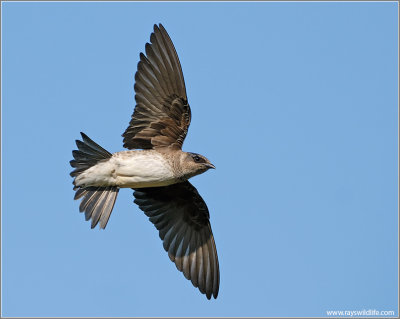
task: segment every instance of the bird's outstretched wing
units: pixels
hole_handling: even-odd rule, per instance
[[[170,258],[187,279],[191,280],[192,284],[210,299],[212,295],[216,298],[218,294],[219,286],[219,267],[217,253],[213,235],[209,221],[209,214],[207,206],[195,188],[188,181],[164,187],[146,188],[134,189],[135,202],[144,212],[159,231],[159,235],[163,242],[164,249],[167,251]]]
[[[187,98],[183,74],[177,53],[169,36],[162,24],[154,26],[154,31],[150,37],[150,44],[146,42],[146,56],[141,52],[135,79],[135,94],[136,106],[128,127],[123,134],[124,147],[131,149],[147,149],[168,147],[180,150],[187,133],[191,118],[191,113]]]

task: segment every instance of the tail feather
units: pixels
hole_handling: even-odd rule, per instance
[[[75,159],[70,161],[70,165],[76,169],[69,174],[73,177],[77,177],[80,173],[94,165],[100,161],[110,158],[113,155],[93,141],[85,134],[81,132],[82,140],[84,141],[76,140],[76,144],[79,149],[72,152]]]
[[[75,180],[73,181],[74,189],[76,192],[74,198],[76,200],[83,197],[79,208],[80,212],[84,212],[86,221],[92,219],[91,224],[91,228],[93,228],[100,223],[100,228],[105,228],[107,224],[115,203],[118,194],[119,188],[115,186],[99,187],[90,187],[82,188],[75,185]],[[113,155],[107,151],[96,143],[83,133],[81,133],[83,141],[76,140],[76,144],[79,149],[72,152],[74,159],[70,161],[70,165],[75,169],[69,174],[73,177],[76,177],[89,168],[95,165],[100,161],[110,158]]]
[[[108,191],[108,193],[103,205],[103,208],[99,217],[100,225],[100,227],[104,229],[106,226],[110,217],[112,211],[118,194],[119,188],[115,187]],[[94,227],[93,225],[92,228]]]
[[[79,198],[84,197],[79,207],[80,211],[85,213],[85,218],[88,222],[88,220],[92,219],[91,228],[94,228],[100,221],[100,228],[105,228],[107,224],[112,211],[119,191],[118,187],[91,187],[84,189],[79,189],[76,194],[79,192]]]

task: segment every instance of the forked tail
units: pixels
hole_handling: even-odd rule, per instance
[[[76,144],[79,149],[72,152],[74,159],[70,161],[70,165],[75,169],[70,174],[74,179],[75,200],[79,199],[83,197],[79,208],[80,212],[85,212],[85,219],[87,220],[91,219],[91,228],[93,228],[100,222],[100,228],[105,228],[110,216],[118,194],[119,188],[114,186],[100,187],[96,186],[83,188],[75,185],[75,178],[89,168],[95,165],[100,161],[110,158],[113,155],[90,139],[88,136],[81,132],[82,141],[76,139]]]

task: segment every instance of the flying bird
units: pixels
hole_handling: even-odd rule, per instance
[[[191,112],[187,97],[184,79],[179,59],[174,46],[164,27],[160,24],[154,26],[154,30],[150,37],[150,43],[146,43],[145,54],[140,53],[134,85],[136,105],[128,127],[123,134],[123,145],[129,151],[110,153],[81,132],[82,140],[76,140],[77,149],[72,152],[74,159],[69,162],[74,169],[70,174],[74,179],[75,200],[82,199],[79,208],[80,212],[85,212],[85,220],[91,220],[91,229],[98,225],[104,230],[110,217],[120,188],[132,188],[136,203],[158,230],[161,239],[170,259],[189,281],[209,298],[217,298],[219,287],[219,266],[217,252],[209,218],[209,212],[205,202],[188,179],[215,167],[208,159],[200,154],[182,151],[182,145],[187,134],[191,118]]]

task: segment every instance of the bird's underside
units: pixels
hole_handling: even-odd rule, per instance
[[[219,267],[217,253],[209,219],[209,212],[205,202],[188,179],[214,167],[204,156],[194,153],[186,153],[181,150],[191,119],[191,113],[180,63],[173,44],[162,24],[154,26],[154,31],[150,37],[150,43],[146,44],[146,54],[141,53],[135,78],[135,94],[136,106],[128,127],[123,135],[124,146],[130,150],[111,154],[81,132],[82,140],[75,141],[78,149],[73,151],[74,160],[70,162],[74,170],[70,173],[74,180],[75,199],[82,199],[79,209],[85,213],[85,220],[91,220],[92,229],[99,223],[101,229],[106,227],[120,188],[132,188],[134,192],[135,202],[157,229],[170,259],[176,266],[208,299],[217,297],[219,288]]]
[[[113,154],[109,159],[101,161],[82,172],[75,180],[75,185],[79,187],[98,186],[116,186],[120,188],[132,188],[155,187],[166,186],[180,182],[179,176],[174,168],[173,162],[179,159],[179,151],[174,153],[178,159],[172,158],[167,158],[160,153],[154,150],[137,150],[135,151],[124,151]]]

